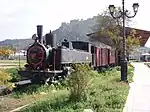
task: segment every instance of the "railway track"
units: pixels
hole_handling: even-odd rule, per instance
[[[10,94],[12,91],[10,91],[10,89],[6,86],[0,86],[0,96],[2,96]],[[14,83],[16,87],[20,87],[24,85],[31,84],[31,81],[29,80],[24,80],[22,81],[16,82]]]

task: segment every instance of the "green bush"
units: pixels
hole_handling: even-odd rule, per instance
[[[128,65],[128,80],[129,82],[133,82],[134,69],[135,68],[131,65]]]
[[[73,66],[74,70],[70,76],[69,77],[68,81],[68,85],[70,92],[70,99],[73,101],[77,101],[83,99],[87,98],[86,97],[86,95],[88,88],[91,86],[92,82],[92,78],[93,80],[92,75],[93,75],[92,70],[89,66],[88,64],[74,64]]]
[[[16,68],[10,68],[5,70],[10,74],[11,78],[12,77],[10,81],[13,82],[15,82],[20,81],[21,77],[19,76],[18,71]]]
[[[8,82],[11,80],[11,76],[10,75],[6,70],[2,69],[0,69],[0,86],[7,86],[9,89],[13,89],[14,86],[13,83]]]

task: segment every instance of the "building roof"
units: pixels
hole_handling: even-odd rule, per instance
[[[137,32],[136,36],[141,38],[139,38],[140,42],[140,46],[145,46],[146,43],[150,36],[150,31],[143,30],[134,28],[126,27],[126,32],[128,32],[132,30],[136,30],[136,34]],[[103,43],[109,45],[110,45],[110,41],[111,43],[110,38],[109,36],[101,35],[96,34],[99,32],[96,32],[92,33],[86,35],[94,38],[93,39],[98,37],[96,36],[99,36],[98,40]]]
[[[148,53],[144,53],[140,55],[146,56],[149,56],[150,54]]]
[[[140,29],[133,28],[128,27],[126,28],[132,30],[132,29],[136,30],[137,36],[138,37],[142,37],[138,39],[141,41],[140,42],[141,47],[142,46],[146,46],[145,45],[150,36],[150,31],[148,31]]]

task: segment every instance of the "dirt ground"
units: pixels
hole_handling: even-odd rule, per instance
[[[14,98],[10,95],[6,96],[0,96],[0,112],[12,112],[10,111],[14,112],[15,111],[11,111],[22,106],[29,104],[29,105],[39,100],[45,99],[50,95],[48,94],[38,94],[34,95],[25,96],[22,98]]]

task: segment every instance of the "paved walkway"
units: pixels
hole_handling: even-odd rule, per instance
[[[130,83],[130,88],[126,104],[124,109],[123,112],[150,112],[150,68],[149,68],[145,65],[142,63],[133,63],[131,64],[135,67],[133,80],[135,81],[132,83]]]

